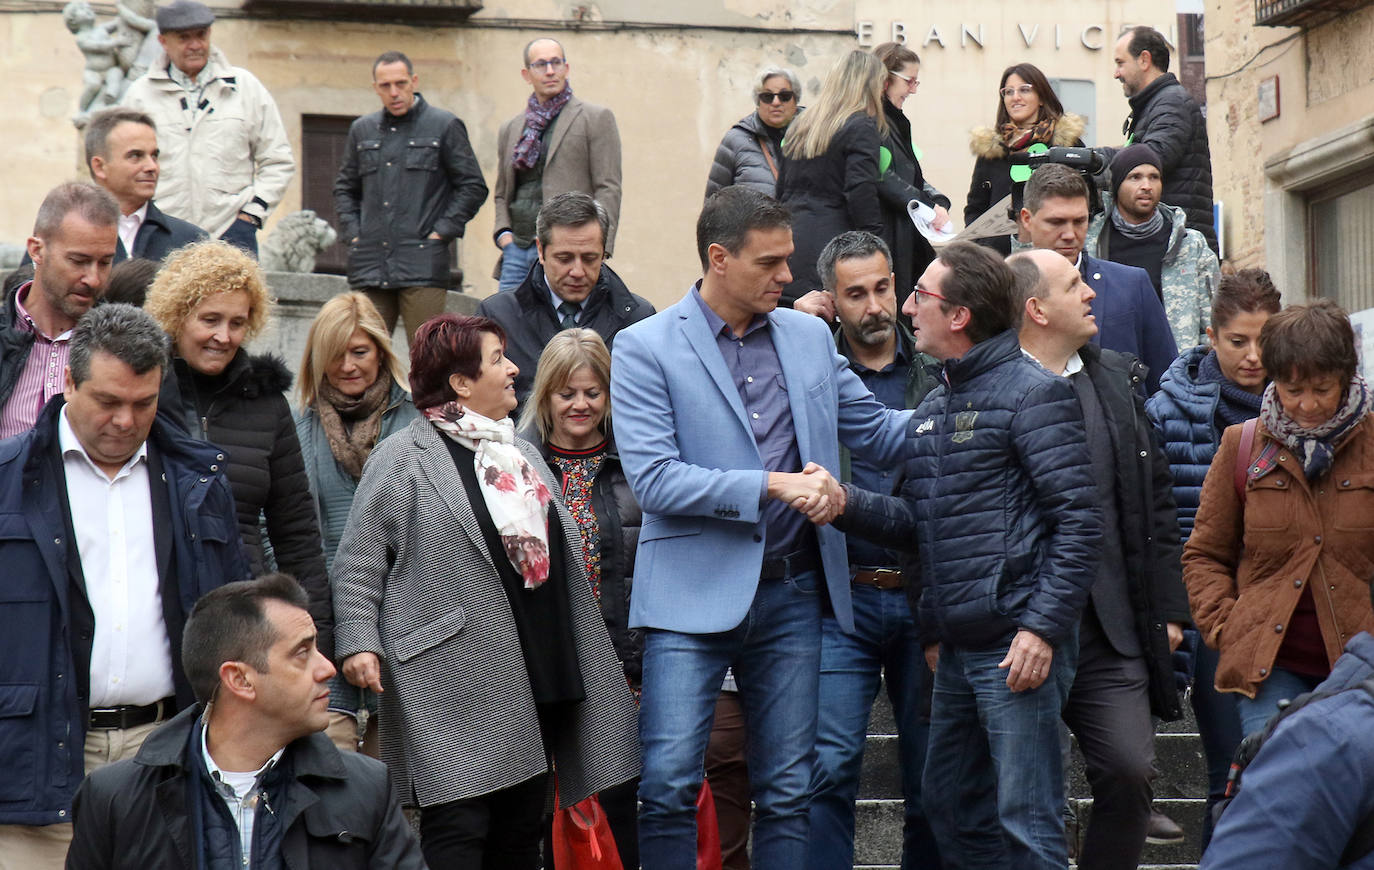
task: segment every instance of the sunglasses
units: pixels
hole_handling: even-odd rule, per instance
[[[777,92],[769,92],[765,91],[757,94],[757,99],[760,104],[768,104],[778,102],[785,103],[789,103],[793,101],[795,97],[795,93],[789,89]]]

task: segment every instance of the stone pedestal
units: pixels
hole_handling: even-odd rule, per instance
[[[278,303],[276,313],[268,327],[250,346],[255,353],[271,352],[281,355],[294,373],[298,372],[310,326],[320,307],[329,299],[348,290],[347,280],[343,276],[305,273],[266,272],[266,280]],[[474,314],[478,299],[456,291],[449,291],[446,311],[462,314]],[[405,365],[410,355],[402,322],[399,321],[392,337],[394,350]]]

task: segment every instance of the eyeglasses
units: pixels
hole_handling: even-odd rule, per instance
[[[787,90],[776,92],[770,92],[766,91],[757,93],[757,101],[761,104],[769,104],[777,102],[786,103],[792,102],[795,98],[795,91]]]
[[[919,87],[921,80],[914,76],[907,76],[895,71],[890,71],[891,75],[903,81],[912,87]]]
[[[1010,87],[1002,88],[999,92],[1003,99],[1009,99],[1015,96],[1019,95],[1024,98],[1032,95],[1036,92],[1034,86],[1029,84],[1023,84],[1014,88]]]
[[[551,58],[533,62],[528,65],[530,69],[540,73],[547,71],[557,72],[563,69],[566,63],[565,58]]]
[[[916,293],[934,298],[943,302],[953,304],[944,296],[937,292],[927,290],[922,288],[919,285],[912,288]]]

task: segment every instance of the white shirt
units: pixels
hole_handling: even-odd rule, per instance
[[[201,751],[207,769],[238,828],[240,837],[240,867],[251,868],[253,834],[257,810],[260,803],[268,812],[275,812],[266,799],[266,793],[258,788],[258,779],[280,760],[285,748],[279,749],[259,770],[248,772],[223,771],[215,762],[208,751],[207,735],[208,724],[201,727]]]
[[[128,215],[121,215],[118,220],[118,234],[126,253],[129,258],[134,258],[134,243],[142,223],[146,218],[149,203],[145,202],[140,208]]]
[[[156,558],[146,443],[111,480],[89,457],[71,427],[66,406],[59,417],[59,437],[72,520],[95,626],[90,667],[90,708],[124,705],[147,705],[174,694],[170,641],[163,617]]]
[[[1038,365],[1054,374],[1064,377],[1068,377],[1079,372],[1083,369],[1083,363],[1078,351],[1074,351],[1067,361],[1063,372],[1055,372],[1051,370],[1033,355],[1022,347],[1023,354]]]

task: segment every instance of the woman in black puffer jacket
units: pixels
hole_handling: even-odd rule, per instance
[[[272,301],[257,262],[241,251],[220,241],[209,241],[183,248],[168,259],[148,292],[145,308],[171,336],[174,353],[175,390],[164,387],[159,412],[179,422],[194,436],[218,445],[228,456],[227,474],[235,498],[240,534],[255,575],[267,571],[261,521],[264,517],[277,569],[293,575],[309,595],[322,653],[333,658],[333,623],[331,599],[317,519],[290,408],[284,395],[293,378],[281,359],[272,355],[250,356],[240,345],[264,327]]]
[[[908,212],[909,203],[915,200],[933,209],[936,214],[932,223],[937,230],[948,224],[950,200],[925,179],[913,141],[911,124],[903,111],[904,101],[916,93],[919,83],[920,58],[913,50],[891,41],[875,47],[874,54],[889,71],[882,105],[889,127],[882,146],[890,157],[890,165],[883,174],[878,189],[884,225],[883,237],[891,251],[898,310],[912,292],[916,281],[935,257],[934,249],[913,223]]]
[[[589,581],[630,686],[638,694],[642,675],[643,637],[629,626],[629,605],[642,512],[630,489],[610,432],[609,383],[611,357],[601,337],[594,330],[573,328],[554,335],[540,356],[533,388],[520,418],[521,436],[539,446],[548,465],[562,483],[562,499],[581,530],[583,557]],[[637,779],[601,792],[600,799],[626,870],[639,867],[636,813]]]
[[[782,157],[781,145],[786,129],[797,115],[801,96],[800,82],[795,72],[787,68],[771,66],[761,71],[755,79],[753,93],[758,109],[735,124],[726,133],[718,147],[709,173],[705,196],[709,197],[722,188],[733,185],[743,185],[759,190],[771,196],[775,194]]]

